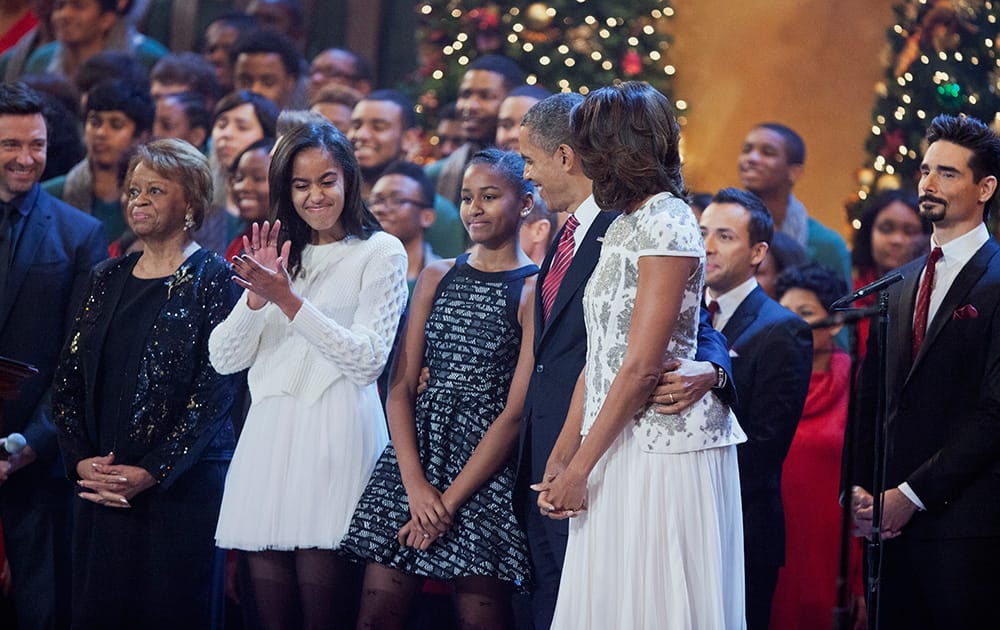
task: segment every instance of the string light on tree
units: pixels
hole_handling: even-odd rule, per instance
[[[553,91],[576,91],[586,94],[592,89],[620,80],[642,80],[650,83],[670,98],[675,69],[668,61],[672,40],[668,22],[675,12],[669,0],[549,0],[521,3],[474,0],[425,0],[417,4],[419,53],[419,68],[412,78],[411,86],[423,108],[432,118],[436,109],[455,98],[464,67],[479,55],[501,54],[512,58],[534,78],[534,82]]]
[[[925,145],[923,138],[928,121],[939,113],[968,115],[998,125],[1000,121],[1000,62],[997,52],[1000,47],[1000,29],[997,21],[999,2],[977,0],[903,0],[894,6],[895,23],[887,30],[887,44],[891,61],[886,66],[885,79],[875,85],[876,102],[873,112],[870,134],[865,144],[869,157],[867,165],[858,171],[857,191],[846,203],[851,224],[856,226],[866,207],[864,203],[882,189],[903,187],[914,190],[919,176],[919,161]]]

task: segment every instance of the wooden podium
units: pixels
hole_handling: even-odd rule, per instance
[[[18,397],[18,387],[21,381],[30,376],[37,374],[38,370],[34,366],[18,361],[4,357],[0,357],[0,400],[12,399]],[[0,403],[0,434],[2,434],[3,420],[3,405]]]

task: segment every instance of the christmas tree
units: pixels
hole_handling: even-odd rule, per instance
[[[885,79],[876,86],[878,99],[874,109],[870,135],[865,145],[870,157],[868,164],[858,174],[859,191],[848,203],[848,213],[854,227],[859,227],[866,200],[878,191],[903,187],[915,190],[922,154],[924,133],[930,121],[938,114],[964,114],[994,125],[1000,118],[1000,59],[998,55],[1000,28],[998,2],[965,0],[908,0],[894,6],[895,22],[887,32],[889,52]]]
[[[553,92],[577,91],[584,94],[595,88],[620,80],[642,80],[648,82],[670,98],[675,68],[666,61],[671,41],[666,23],[675,12],[667,0],[552,0],[530,3],[500,3],[471,0],[428,0],[417,5],[418,17],[419,67],[410,83],[418,100],[418,109],[431,119],[439,108],[456,97],[459,83],[467,65],[479,55],[499,54],[513,58],[528,74],[527,83],[541,86]],[[683,114],[686,102],[674,103],[679,115]]]

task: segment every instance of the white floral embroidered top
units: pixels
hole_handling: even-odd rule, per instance
[[[605,236],[599,261],[585,289],[584,308],[588,345],[585,384],[584,414],[581,434],[586,435],[593,424],[624,359],[638,283],[638,261],[641,256],[677,256],[698,258],[700,263],[688,279],[679,316],[664,357],[695,359],[699,317],[699,303],[704,281],[704,245],[695,216],[687,204],[666,192],[654,196],[633,213],[620,215],[609,227]],[[649,452],[682,453],[736,444],[745,441],[746,437],[729,407],[723,404],[714,393],[710,393],[679,415],[657,414],[651,404],[634,417],[631,430]]]

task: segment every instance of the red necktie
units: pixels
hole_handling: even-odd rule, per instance
[[[720,309],[719,302],[718,304],[717,300],[712,300],[708,303],[707,307],[710,317],[710,323],[714,326],[717,315]]]
[[[943,254],[941,247],[935,247],[929,255],[926,265],[926,269],[922,279],[918,293],[913,328],[911,358],[916,357],[924,339],[927,327],[931,295],[934,284],[936,264]]]
[[[572,260],[574,249],[574,232],[580,223],[574,215],[570,215],[566,222],[551,263],[550,268],[543,282],[541,291],[544,320],[548,318],[561,282]]]

